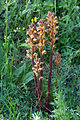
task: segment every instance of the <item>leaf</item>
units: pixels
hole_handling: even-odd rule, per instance
[[[23,76],[22,80],[23,78],[23,84],[27,84],[28,83],[35,78],[34,77],[33,71],[32,71],[28,73],[24,76]]]
[[[1,71],[4,63],[4,59],[5,51],[4,52],[2,41],[0,41],[0,73],[1,75]]]
[[[20,29],[20,31],[22,34],[25,40],[26,40],[26,35],[22,29]]]
[[[14,75],[16,75],[16,78],[20,76],[19,75],[23,72],[25,68],[25,64],[24,64],[16,70],[15,71]]]
[[[16,120],[19,120],[20,112],[19,112],[17,116]]]
[[[1,114],[4,108],[4,104],[0,110],[0,114]]]
[[[21,47],[25,47],[30,48],[29,44],[25,43],[23,43],[19,46]]]

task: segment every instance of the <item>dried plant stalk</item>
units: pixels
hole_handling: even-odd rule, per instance
[[[51,41],[47,42],[50,44],[51,48],[50,61],[50,71],[49,75],[48,84],[47,96],[46,103],[46,107],[48,107],[50,96],[50,89],[51,83],[52,69],[52,63],[53,51],[54,47],[55,49],[54,43],[57,42],[55,41],[59,39],[55,37],[57,33],[56,29],[60,28],[57,26],[56,28],[57,21],[57,17],[54,17],[54,13],[48,12],[47,17],[48,22],[47,23],[49,27],[49,29],[47,29],[47,33],[49,34]]]
[[[43,77],[43,72],[42,63],[43,59],[41,55],[41,61],[38,57],[38,55],[35,51],[37,50],[35,49],[39,49],[42,56],[44,54],[42,50],[43,50],[42,44],[40,47],[41,41],[44,39],[41,37],[44,37],[39,35],[40,33],[36,31],[39,31],[36,29],[40,29],[40,32],[41,32],[40,24],[38,28],[35,27],[37,26],[33,23],[31,23],[31,25],[29,27],[29,31],[27,33],[29,36],[29,38],[27,38],[26,43],[28,43],[30,45],[31,49],[32,50],[27,50],[27,57],[29,57],[31,59],[32,63],[32,67],[34,74],[35,85],[36,91],[36,103],[40,102],[39,103],[40,108],[41,110],[41,101],[39,101],[41,93],[41,87],[40,89],[42,79]],[[38,75],[41,73],[41,76]]]
[[[56,89],[57,87],[57,81],[58,71],[61,61],[61,57],[59,53],[58,52],[55,54],[55,58],[54,59],[57,67],[56,76]]]
[[[41,93],[40,88],[40,82],[43,78],[43,76],[41,76],[39,77],[40,72],[44,69],[41,67],[42,63],[40,62],[40,58],[39,60],[37,53],[36,55],[36,59],[34,60],[34,64],[35,63],[33,68],[32,68],[34,73],[35,73],[37,80],[37,87],[38,95],[38,99],[40,108],[41,110],[41,102],[40,97]]]
[[[27,35],[29,35],[29,36],[26,41],[26,44],[27,42],[30,46],[31,50],[26,50],[27,52],[27,57],[31,59],[32,63],[32,69],[34,66],[34,59],[35,55],[34,55],[36,48],[35,42],[37,41],[37,37],[38,33],[37,32],[36,25],[33,23],[32,22],[30,26],[29,24],[29,32],[28,30]],[[35,87],[36,97],[36,102],[38,102],[38,91],[37,78],[35,72],[34,74]]]
[[[29,31],[27,33],[29,36],[26,41],[26,43],[28,43],[30,45],[31,49],[29,50],[27,50],[27,57],[29,57],[31,59],[32,63],[32,67],[34,74],[35,86],[36,90],[35,88],[36,92],[36,100],[37,104],[39,101],[40,110],[41,108],[41,101],[40,99],[42,87],[43,71],[43,55],[47,53],[46,52],[44,49],[45,44],[48,43],[49,43],[51,47],[50,62],[50,70],[48,82],[47,96],[46,103],[46,107],[48,107],[50,96],[50,88],[51,84],[52,68],[52,64],[53,50],[55,47],[54,45],[56,41],[57,40],[60,38],[56,38],[57,30],[59,27],[60,26],[56,26],[57,22],[57,17],[54,17],[54,13],[48,12],[47,17],[47,22],[45,22],[45,19],[39,19],[41,20],[37,23],[38,25],[38,27],[35,27],[37,26],[33,23],[31,23],[31,25],[29,27]],[[39,49],[40,54],[40,58],[38,58],[38,54],[36,53],[36,49]],[[45,34],[48,33],[50,37],[50,40],[47,39]],[[57,69],[57,74],[58,72],[58,67]],[[57,66],[59,67],[59,63]],[[45,28],[48,27],[48,29]],[[55,59],[56,61],[56,56]]]
[[[37,24],[40,26],[38,27],[37,28],[39,35],[39,39],[38,37],[39,41],[38,48],[40,52],[40,62],[43,63],[43,55],[47,53],[46,52],[44,49],[43,51],[45,43],[47,39],[46,38],[45,34],[46,30],[45,31],[46,24],[45,19],[41,19]],[[41,95],[42,85],[42,78],[40,81],[40,93]],[[43,68],[40,73],[41,75],[42,77],[43,75]],[[42,65],[41,63],[41,67],[42,69]]]

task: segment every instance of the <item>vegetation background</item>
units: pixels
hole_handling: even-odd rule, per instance
[[[0,0],[0,120],[54,120],[79,120],[80,118],[80,1],[78,0]],[[61,63],[59,70],[58,81],[58,89],[55,88],[56,74],[56,66],[53,59],[53,70],[52,77],[51,89],[50,106],[49,113],[45,113],[45,99],[47,88],[47,82],[49,71],[49,63],[50,47],[46,47],[47,51],[48,51],[44,58],[45,63],[44,66],[44,70],[43,89],[44,87],[43,96],[43,110],[41,111],[38,110],[35,103],[35,86],[33,80],[33,74],[32,67],[31,63],[29,59],[26,59],[26,47],[25,43],[26,37],[26,33],[28,30],[28,26],[31,22],[32,18],[36,17],[38,22],[41,18],[46,18],[48,11],[54,12],[58,19],[59,30],[58,34],[59,40],[56,44],[56,48],[54,51],[53,58],[57,50],[60,53],[62,58]]]

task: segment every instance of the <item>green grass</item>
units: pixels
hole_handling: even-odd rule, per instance
[[[80,37],[79,33],[80,21],[79,19],[80,3],[78,0],[45,0],[47,1],[41,0],[43,1],[37,0],[24,0],[26,1],[20,0],[16,1],[6,0],[6,4],[5,1],[1,0],[0,3],[0,17],[1,15],[0,24],[0,119],[3,120],[9,119],[10,120],[26,120],[26,119],[30,120],[34,119],[35,120],[36,116],[41,120],[50,120],[54,118],[56,120],[61,120],[59,119],[66,120],[79,120],[80,116],[80,96],[79,98],[80,92],[80,74],[79,76],[80,70]],[[39,108],[36,108],[35,97],[35,87],[33,79],[33,73],[31,67],[32,67],[31,63],[29,59],[26,59],[26,50],[30,46],[25,46],[26,34],[28,30],[28,26],[31,22],[31,18],[37,17],[38,22],[40,18],[46,18],[46,15],[48,11],[54,12],[56,16],[57,14],[58,20],[59,30],[58,34],[59,40],[56,44],[56,48],[54,51],[53,58],[57,50],[61,55],[62,59],[60,69],[59,67],[58,84],[58,89],[55,89],[56,73],[56,67],[53,59],[53,74],[51,88],[51,95],[50,102],[51,102],[49,110],[53,112],[46,113],[45,110],[45,99],[47,88],[47,83],[49,71],[49,60],[50,48],[46,46],[47,54],[44,58],[45,61],[44,66],[44,71],[43,88],[45,89],[43,92],[43,108],[42,112],[37,109]],[[20,32],[14,32],[17,28],[21,27]],[[25,30],[22,30],[23,27],[25,27]]]

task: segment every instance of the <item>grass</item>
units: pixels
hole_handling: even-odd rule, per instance
[[[66,120],[79,120],[80,116],[80,77],[79,73],[80,73],[80,39],[79,31],[80,23],[79,17],[80,3],[78,0],[45,0],[47,1],[41,0],[43,1],[37,0],[24,0],[26,1],[20,0],[16,1],[6,0],[6,2],[2,0],[0,2],[0,17],[1,15],[0,24],[0,119],[3,120],[9,119],[10,120],[24,120],[28,119],[29,120],[38,118],[41,120],[50,120],[54,118],[56,120],[61,120],[59,119]],[[56,43],[56,48],[53,52],[53,58],[54,60],[54,56],[57,51],[60,53],[62,58],[61,63],[59,70],[59,74],[57,77],[58,85],[58,89],[55,88],[56,76],[56,66],[53,59],[52,81],[51,86],[51,90],[50,103],[49,113],[45,113],[45,105],[43,107],[42,111],[39,111],[35,103],[35,86],[33,78],[33,73],[31,63],[29,59],[26,59],[26,49],[28,49],[28,46],[25,46],[26,34],[28,30],[28,26],[31,22],[31,18],[37,17],[38,22],[40,18],[46,18],[46,15],[48,11],[55,12],[55,13],[58,17],[58,21],[59,29],[58,36],[60,40]],[[44,56],[44,71],[43,88],[45,89],[43,92],[43,101],[42,105],[45,104],[45,98],[47,89],[47,84],[49,72],[49,63],[50,47],[46,45],[45,48],[47,51],[47,55]],[[20,32],[14,32],[17,28],[21,27]],[[25,27],[25,30],[22,30],[23,27]]]

